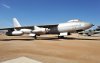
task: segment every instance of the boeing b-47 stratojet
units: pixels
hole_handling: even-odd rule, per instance
[[[36,40],[37,36],[38,36],[46,34],[58,34],[58,38],[64,38],[65,35],[70,35],[70,33],[83,31],[92,27],[94,25],[86,22],[81,21],[78,19],[69,20],[68,22],[58,24],[50,25],[39,25],[35,26],[37,25],[33,26],[21,26],[17,19],[15,18],[13,18],[13,21],[14,27],[10,28],[4,28],[0,29],[1,30],[8,30],[6,33],[7,36],[20,36],[24,34],[29,34],[29,36],[33,36]]]

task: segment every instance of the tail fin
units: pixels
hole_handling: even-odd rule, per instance
[[[14,27],[21,27],[21,26],[17,19],[15,18],[13,18],[13,23]]]
[[[34,26],[35,31],[36,30],[41,28],[37,26]]]

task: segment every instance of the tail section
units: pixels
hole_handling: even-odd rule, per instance
[[[15,18],[13,18],[13,23],[14,27],[21,27],[21,26],[17,19]]]

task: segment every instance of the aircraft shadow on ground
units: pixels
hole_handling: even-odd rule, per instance
[[[30,41],[35,39],[0,39],[0,41],[10,41],[17,40],[26,41]]]
[[[26,41],[39,40],[52,40],[59,41],[61,40],[56,37],[50,38],[52,37],[48,38],[50,37],[40,37],[36,39],[32,38],[28,39],[30,38],[26,39],[18,38],[8,39],[10,38],[4,39],[0,39],[0,41],[10,41],[17,40]],[[100,40],[100,39],[96,39],[88,38],[78,38],[70,37],[66,37],[62,39],[65,40]]]
[[[67,40],[100,40],[100,39],[96,39],[88,38],[78,38],[70,37],[66,37],[62,39]],[[39,40],[60,40],[57,38],[42,38],[40,39],[36,39]]]
[[[100,37],[100,36],[90,36],[93,37]]]

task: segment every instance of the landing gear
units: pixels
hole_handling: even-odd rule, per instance
[[[36,34],[35,36],[33,36],[34,39],[38,39],[37,38]]]
[[[85,34],[88,36],[91,36],[91,34],[89,33]]]
[[[64,39],[64,36],[58,36],[58,39]]]
[[[92,36],[88,34],[87,36]]]

